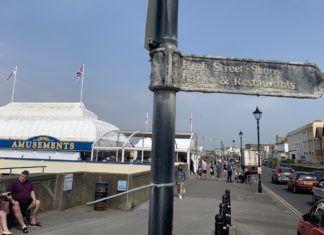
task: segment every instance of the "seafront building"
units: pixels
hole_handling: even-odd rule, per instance
[[[98,161],[131,162],[150,162],[152,142],[152,132],[148,131],[130,131],[121,130],[113,124],[99,120],[97,115],[87,109],[83,103],[20,103],[12,102],[0,108],[0,158],[40,159],[55,160],[70,160],[75,161],[79,160]],[[191,157],[194,161],[198,158],[197,143],[197,137],[195,133],[189,132],[176,132],[175,137],[175,161],[180,162],[189,163]]]
[[[281,160],[285,160],[289,158],[289,146],[287,141],[287,137],[286,136],[282,137],[281,138],[278,134],[276,137],[275,148],[274,146],[273,157],[275,158],[279,161]]]
[[[287,136],[287,140],[289,148],[289,158],[297,161],[298,162],[308,162],[312,164],[323,164],[323,134],[323,130],[324,122],[317,120],[288,133]]]
[[[102,135],[107,132],[114,130],[120,130],[116,126],[98,119],[97,115],[86,109],[83,103],[18,103],[12,102],[0,108],[0,157],[23,158],[48,159],[69,160],[81,160],[90,159],[91,153],[91,145]]]

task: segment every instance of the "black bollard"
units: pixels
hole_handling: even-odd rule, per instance
[[[230,195],[230,190],[226,189],[228,190],[225,190],[225,194],[227,197],[228,203],[231,204]]]
[[[230,194],[230,190],[225,190],[225,194],[226,196],[228,209],[227,211],[229,215],[228,222],[228,223],[231,227],[232,223],[231,225],[231,205]]]
[[[215,235],[223,235],[224,233],[223,234],[224,221],[223,216],[220,214],[216,214],[215,219]]]
[[[220,212],[222,215],[224,219],[224,225],[227,225],[228,224],[227,217],[227,213],[228,215],[227,210],[227,205],[224,203],[222,203],[221,206],[221,212]]]
[[[223,194],[225,195],[222,195],[222,203],[228,204],[228,200],[227,195]]]
[[[228,207],[226,203],[220,203],[219,206],[219,214],[222,215],[223,219],[223,234],[225,235],[229,235],[229,230],[228,219],[229,219],[227,210],[228,210],[227,206]]]

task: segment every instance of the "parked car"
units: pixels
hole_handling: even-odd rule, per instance
[[[313,185],[312,194],[313,203],[316,203],[318,200],[323,199],[324,199],[324,178],[323,178],[319,181],[318,185],[314,186]]]
[[[312,171],[316,176],[319,180],[323,178],[324,178],[324,171],[316,170],[314,171]]]
[[[298,191],[306,191],[311,192],[313,188],[313,186],[317,185],[319,182],[317,178],[314,173],[310,172],[300,171],[295,171],[289,178],[287,185],[288,185],[288,190],[292,190],[295,194]]]
[[[291,176],[294,170],[292,168],[286,167],[276,167],[272,172],[272,183],[287,183],[289,179],[289,176]]]
[[[305,214],[301,217],[300,218],[297,228],[297,235],[324,235],[324,200],[320,200],[315,204],[309,212]]]

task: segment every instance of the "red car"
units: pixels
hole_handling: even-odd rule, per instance
[[[297,229],[297,235],[324,235],[324,199],[323,199],[319,201],[318,201],[309,212],[305,214],[300,218]]]
[[[298,191],[306,191],[311,192],[314,185],[317,185],[319,182],[317,178],[314,173],[310,172],[300,171],[295,171],[289,178],[288,183],[287,181],[288,189],[288,190],[292,190],[295,194]]]

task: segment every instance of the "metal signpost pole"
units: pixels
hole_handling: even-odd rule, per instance
[[[149,213],[149,222],[148,235],[171,235],[173,227],[173,199],[174,161],[175,151],[174,147],[175,137],[176,93],[178,89],[173,88],[172,84],[175,79],[177,68],[174,63],[177,57],[177,31],[178,9],[178,0],[149,0],[148,5],[148,11],[146,27],[145,46],[150,52],[152,70],[151,73],[151,81],[150,88],[154,93],[152,139],[151,181],[153,185],[150,192]]]
[[[174,159],[176,91],[215,93],[228,93],[249,95],[303,98],[320,98],[324,92],[324,75],[315,64],[307,63],[271,61],[233,58],[192,55],[182,55],[177,49],[178,0],[149,0],[145,37],[145,48],[150,52],[151,64],[150,88],[154,93],[153,123],[152,134],[152,151],[151,180],[153,184],[150,197],[149,235],[167,235],[172,234],[173,208],[173,183]],[[258,143],[259,165],[260,167],[259,122],[257,117],[258,131]],[[261,177],[259,173],[259,191],[262,192]],[[223,142],[221,145],[221,153],[225,155]],[[263,112],[256,113],[260,119]]]

